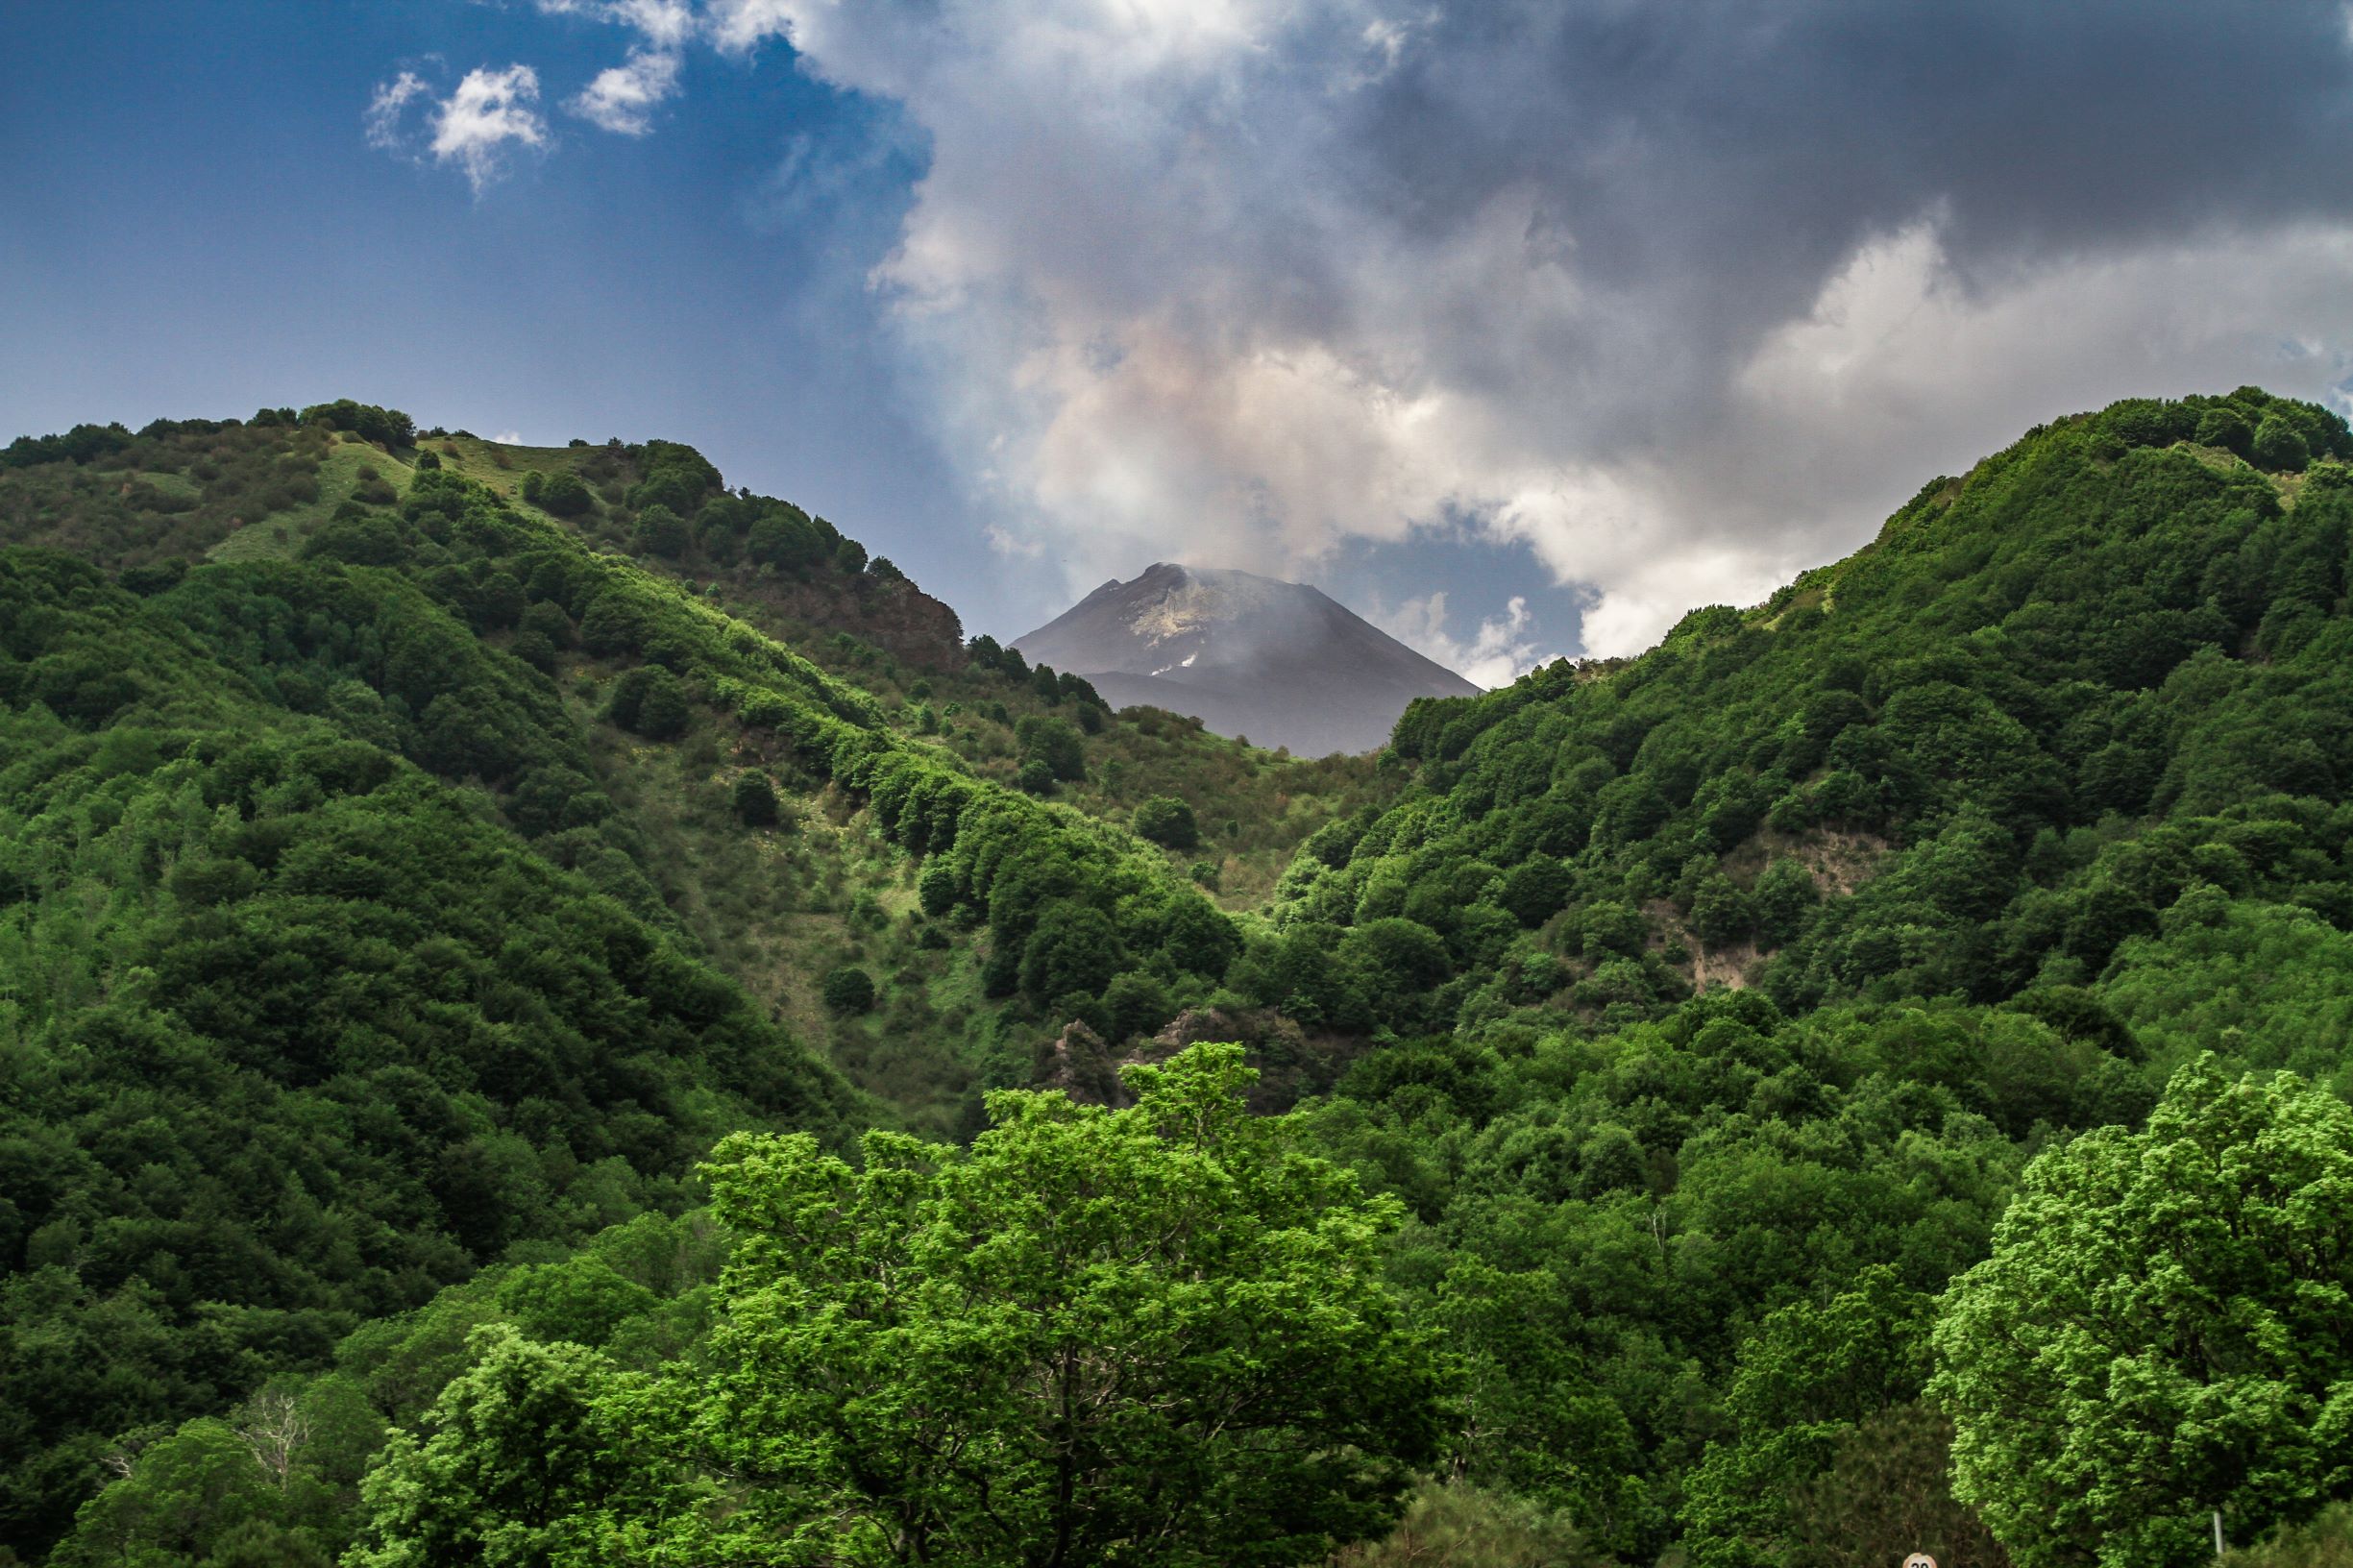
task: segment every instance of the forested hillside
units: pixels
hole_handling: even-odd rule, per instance
[[[1325,819],[1264,806],[1289,775],[1336,775],[1242,752],[1184,723],[1113,723],[1083,686],[967,655],[948,614],[797,507],[729,493],[692,450],[660,443],[511,453],[356,404],[16,442],[2,462],[0,591],[0,1022],[12,1052],[0,1217],[9,1270],[0,1537],[37,1549],[63,1530],[121,1434],[222,1407],[282,1368],[319,1364],[339,1337],[531,1243],[567,1246],[631,1215],[678,1212],[692,1162],[728,1130],[794,1126],[832,1139],[877,1120],[968,1128],[984,1083],[1025,1083],[1056,998],[1093,998],[1132,968],[1119,1021],[1148,1032],[1213,984],[1238,938],[1210,896],[1222,863],[1259,865]],[[1075,791],[1112,811],[1137,756],[1160,755],[1213,825],[1171,850],[1045,801]],[[880,688],[856,687],[724,610],[674,561],[745,539],[763,559],[746,580],[747,612]],[[946,621],[923,650],[946,701],[875,637]],[[1026,747],[1062,765],[1022,793],[1000,755]],[[775,608],[798,595],[854,629],[819,632]],[[655,538],[645,566],[596,547],[614,535]],[[697,518],[697,542],[670,550],[676,504]]]
[[[2351,432],[2328,412],[2246,390],[2065,419],[1913,499],[1868,548],[1752,607],[1697,610],[1639,660],[1550,667],[1484,697],[1415,704],[1380,759],[1281,760],[1025,664],[799,507],[735,490],[683,445],[504,449],[359,404],[18,441],[0,460],[0,1534],[26,1561],[145,1564],[804,1562],[1860,1564],[1925,1549],[1945,1566],[2185,1563],[2353,1497],[2353,1129],[2345,1039],[2353,1017]]]

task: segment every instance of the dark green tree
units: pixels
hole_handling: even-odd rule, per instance
[[[775,825],[779,818],[779,802],[772,781],[765,772],[754,770],[746,772],[738,776],[730,792],[730,804],[738,819],[748,826],[767,827]]]
[[[1044,762],[1057,781],[1077,781],[1085,777],[1084,739],[1079,729],[1068,721],[1047,716],[1025,715],[1015,727],[1023,761]]]
[[[1199,843],[1198,825],[1192,808],[1182,799],[1164,796],[1149,797],[1136,807],[1132,821],[1135,831],[1148,841],[1180,850],[1195,848]]]
[[[841,966],[830,970],[822,977],[821,994],[825,1006],[837,1013],[854,1015],[870,1011],[875,1001],[875,988],[871,977],[862,968],[851,966]]]
[[[2265,470],[2300,473],[2309,465],[2311,454],[2304,435],[2294,423],[2277,413],[2267,413],[2255,429],[2249,453],[2251,460]]]
[[[1042,916],[1023,947],[1019,974],[1020,989],[1027,996],[1042,1004],[1070,992],[1097,996],[1126,963],[1127,953],[1115,927],[1104,914],[1089,905],[1066,901],[1054,905]]]
[[[594,499],[586,484],[575,473],[564,471],[548,478],[540,488],[537,504],[552,515],[565,518],[576,518],[589,512],[594,504]]]

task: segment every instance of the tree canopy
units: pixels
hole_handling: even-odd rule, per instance
[[[1929,1390],[1954,1416],[1955,1494],[1977,1507],[2024,1568],[2080,1560],[2120,1565],[2189,1564],[2210,1556],[2209,1513],[2219,1509],[2227,1531],[2243,1540],[2308,1515],[2353,1479],[2353,1107],[2292,1075],[2231,1078],[2208,1056],[2177,1072],[2143,1129],[2099,1128],[2036,1159],[1994,1235],[1992,1255],[1954,1282],[1935,1330],[1939,1369]]]

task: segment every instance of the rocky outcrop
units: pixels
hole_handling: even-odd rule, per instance
[[[1306,1096],[1327,1091],[1368,1042],[1358,1038],[1309,1031],[1270,1009],[1228,1010],[1187,1009],[1156,1034],[1115,1050],[1086,1023],[1072,1020],[1056,1036],[1041,1041],[1034,1061],[1033,1087],[1062,1090],[1078,1102],[1123,1108],[1136,1100],[1119,1074],[1126,1066],[1164,1063],[1191,1045],[1214,1041],[1242,1043],[1261,1077],[1247,1096],[1254,1111],[1279,1114]]]

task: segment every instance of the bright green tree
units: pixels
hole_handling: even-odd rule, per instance
[[[536,1343],[501,1324],[478,1331],[472,1344],[477,1363],[445,1387],[423,1425],[424,1436],[398,1432],[361,1485],[369,1521],[361,1542],[345,1559],[350,1568],[583,1568],[612,1560],[598,1542],[607,1515],[659,1516],[674,1503],[669,1472],[620,1420],[625,1399],[608,1399],[622,1380],[599,1353],[576,1345]]]
[[[2211,1512],[2219,1508],[2227,1534],[2244,1541],[2353,1489],[2353,1108],[2294,1075],[2229,1080],[2209,1055],[2177,1072],[2143,1132],[2108,1126],[2037,1158],[1995,1233],[1994,1253],[1950,1287],[1934,1333],[1939,1367],[1929,1391],[1954,1418],[1955,1494],[1975,1506],[2023,1568],[2083,1561],[2124,1567],[2193,1562],[2211,1553]]]
[[[1292,1122],[1249,1114],[1239,1047],[1199,1046],[1159,1068],[1129,1069],[1140,1103],[1122,1112],[1074,1104],[1061,1093],[999,1092],[988,1100],[994,1125],[966,1150],[873,1132],[855,1166],[802,1135],[730,1137],[707,1169],[717,1212],[740,1237],[722,1288],[709,1366],[681,1370],[674,1394],[702,1463],[745,1481],[730,1511],[668,1527],[693,1560],[994,1564],[1242,1565],[1320,1562],[1336,1544],[1376,1534],[1397,1516],[1410,1470],[1434,1457],[1441,1391],[1431,1352],[1381,1280],[1380,1237],[1400,1216],[1393,1200],[1366,1201],[1342,1168],[1292,1151]]]

